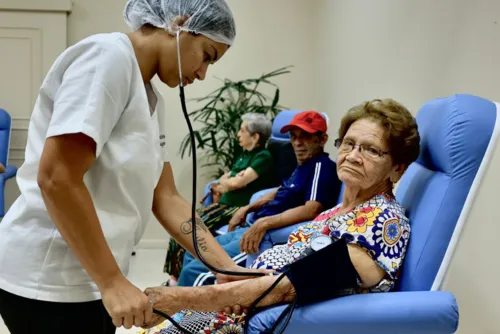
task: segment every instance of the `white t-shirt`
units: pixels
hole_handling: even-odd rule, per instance
[[[58,57],[42,84],[29,125],[25,161],[18,171],[17,180],[21,193],[0,224],[0,289],[28,298],[50,301],[67,302],[80,302],[101,299],[99,291],[63,238],[48,214],[37,181],[39,162],[46,138],[69,133],[83,133],[95,139],[97,160],[85,176],[84,181],[91,195],[107,242],[123,274],[127,276],[132,250],[142,236],[151,214],[153,195],[167,157],[165,133],[163,127],[165,107],[161,94],[151,85],[144,84],[131,42],[124,33],[112,33],[92,36],[69,48]]]

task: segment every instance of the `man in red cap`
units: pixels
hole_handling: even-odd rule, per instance
[[[337,178],[336,165],[323,150],[328,138],[326,120],[320,113],[313,111],[304,111],[295,115],[288,125],[281,129],[282,133],[289,132],[291,143],[297,159],[297,166],[289,179],[282,183],[279,188],[266,194],[256,201],[239,209],[231,219],[227,233],[216,238],[230,256],[241,261],[248,255],[247,264],[253,260],[259,252],[259,248],[267,231],[280,228],[302,222],[310,221],[323,211],[336,205],[342,182]],[[188,253],[186,253],[178,285],[183,286],[202,285],[213,280],[213,275],[206,272],[206,268]],[[246,216],[253,211],[254,217]]]
[[[297,159],[299,165],[303,162],[323,152],[324,146],[328,138],[327,133],[327,126],[325,118],[317,112],[313,111],[305,111],[295,115],[289,124],[283,127],[280,131],[282,133],[291,132],[290,134],[291,140]],[[307,139],[305,140],[296,140],[297,136],[301,136]]]

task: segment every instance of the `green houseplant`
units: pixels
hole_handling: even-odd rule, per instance
[[[270,79],[274,77],[289,73],[290,65],[262,75],[260,77],[237,81],[225,79],[222,86],[205,97],[193,99],[197,102],[203,103],[202,107],[188,114],[192,120],[201,123],[201,127],[193,132],[196,138],[197,148],[203,150],[203,167],[211,167],[212,177],[217,178],[221,176],[226,168],[231,168],[242,151],[238,141],[237,134],[241,125],[241,118],[243,114],[250,112],[264,114],[272,120],[283,107],[279,106],[280,90]],[[181,159],[187,153],[190,157],[192,149],[189,134],[182,141],[180,149]],[[261,90],[266,90],[272,89],[274,96],[269,96]]]

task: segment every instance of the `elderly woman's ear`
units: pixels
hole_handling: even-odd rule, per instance
[[[254,142],[254,147],[257,147],[259,145],[261,136],[259,133],[254,133],[256,134],[252,135],[252,138]]]
[[[394,184],[398,182],[399,182],[400,179],[405,171],[407,167],[403,164],[398,164],[394,166],[392,172],[391,172],[389,177],[391,182]]]

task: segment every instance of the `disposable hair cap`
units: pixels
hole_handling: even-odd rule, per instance
[[[139,29],[146,24],[161,28],[173,34],[178,30],[201,34],[217,42],[229,45],[233,44],[236,33],[234,19],[232,13],[225,0],[128,0],[124,12],[124,18],[127,24],[135,31]],[[181,26],[177,26],[173,19],[180,17],[184,22]]]

